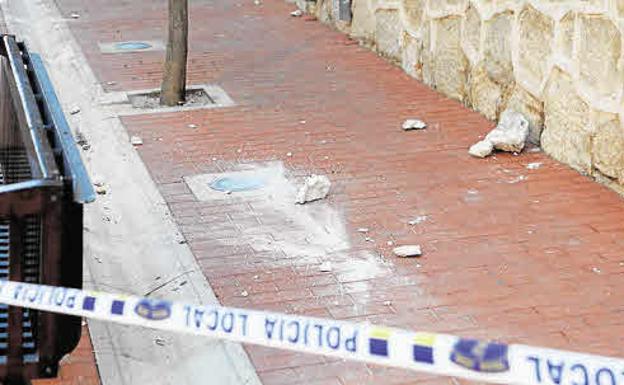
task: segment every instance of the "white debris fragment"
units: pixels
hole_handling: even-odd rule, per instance
[[[469,154],[475,157],[484,158],[491,154],[494,148],[493,144],[488,140],[483,140],[478,142],[471,146],[469,150]]]
[[[420,215],[422,216],[417,216],[417,217],[409,221],[408,222],[409,225],[416,225],[426,221],[428,217],[425,215]]]
[[[387,241],[387,245],[390,246],[394,245],[394,242],[392,241]]]
[[[241,296],[244,297],[248,297],[249,295],[248,291],[247,290],[243,290],[241,293]]]
[[[526,168],[530,170],[535,170],[540,168],[542,164],[541,162],[534,162],[527,164]]]
[[[294,17],[301,17],[303,15],[303,11],[299,9],[296,10],[290,13],[291,16]]]
[[[154,340],[155,344],[160,345],[158,346],[163,346],[165,345],[165,341],[164,338],[160,337],[156,337]]]
[[[70,109],[70,114],[73,115],[77,114],[82,111],[81,110],[80,107],[76,106],[75,106]]]
[[[320,272],[331,272],[332,270],[331,262],[323,262],[320,266],[319,268]]]
[[[520,175],[506,182],[510,184],[515,184],[528,179],[525,175]]]
[[[70,16],[71,18],[76,19],[80,18],[80,15],[79,14],[74,12],[75,13],[71,13]]]
[[[130,140],[131,144],[135,146],[138,146],[143,144],[143,141],[140,137],[136,136],[132,136]]]
[[[100,195],[105,195],[107,192],[107,188],[102,185],[100,186],[96,186],[96,193]]]
[[[398,257],[406,258],[411,257],[417,257],[422,255],[422,253],[420,245],[407,245],[403,246],[397,247],[393,249],[393,253]]]
[[[505,110],[501,115],[498,125],[486,136],[484,140],[477,143],[470,148],[469,153],[473,156],[482,158],[488,156],[492,151],[491,147],[498,150],[517,153],[521,152],[524,148],[529,131],[529,122],[522,114],[511,110]]]
[[[417,119],[408,119],[404,121],[402,125],[402,129],[406,131],[413,130],[417,130],[424,129],[428,126],[427,125],[424,121]]]
[[[288,157],[292,157],[293,155],[293,153],[291,152],[287,152],[286,156]]]
[[[597,267],[593,267],[592,270],[594,273],[599,274],[601,273],[601,269],[600,269]]]
[[[359,228],[358,227],[357,232],[362,233],[368,233],[369,231],[369,229],[367,228],[361,227],[363,228]]]
[[[110,81],[106,82],[106,84],[107,85],[111,86],[116,84],[116,82],[114,81]]]
[[[260,0],[254,0],[254,5],[261,5],[262,4]]]
[[[329,192],[331,185],[330,179],[323,175],[312,175],[306,179],[304,184],[298,191],[296,199],[296,203],[303,204],[313,201],[325,198]]]
[[[494,146],[498,150],[510,152],[521,152],[525,145],[529,130],[529,122],[522,114],[511,110],[505,110],[501,115],[499,122],[496,128],[489,133],[486,137]]]
[[[391,306],[392,304],[392,302],[388,300],[389,301],[384,301],[384,305],[387,306]]]
[[[188,124],[187,127],[192,129],[196,129],[198,126],[195,124]]]

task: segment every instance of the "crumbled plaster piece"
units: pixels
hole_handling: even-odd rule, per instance
[[[469,151],[469,155],[480,158],[484,158],[490,155],[494,148],[493,144],[488,140],[483,140],[476,143],[470,147]]]
[[[298,191],[296,199],[296,203],[303,204],[313,201],[325,198],[329,192],[331,185],[331,183],[327,177],[323,175],[312,175],[306,179],[304,184]]]
[[[195,124],[188,124],[187,127],[192,129],[196,129],[198,126]]]
[[[529,131],[529,122],[522,114],[511,110],[505,110],[501,115],[498,125],[486,136],[486,140],[488,140],[493,144],[494,148],[502,151],[513,152],[521,152],[525,145]]]
[[[359,228],[358,227],[357,232],[362,233],[368,233],[369,231],[369,229],[367,228],[361,227],[363,228]]]
[[[296,17],[301,17],[303,15],[303,11],[299,9],[296,10],[290,13],[291,16]]]
[[[521,152],[525,145],[529,132],[529,122],[522,114],[511,110],[505,110],[501,115],[498,125],[481,141],[473,145],[469,150],[469,154],[473,156],[483,158],[491,154],[494,149],[510,152],[517,153]]]
[[[81,110],[80,107],[76,106],[75,106],[71,108],[69,112],[70,112],[71,115],[73,115],[77,114],[82,111]]]
[[[140,137],[136,136],[132,136],[130,140],[132,145],[138,146],[143,144],[143,140]]]
[[[420,215],[422,216],[417,216],[417,217],[409,221],[408,222],[409,225],[416,225],[426,221],[428,217],[425,215]]]
[[[80,15],[77,13],[71,13],[70,16],[71,18],[76,19],[80,18]]]
[[[406,131],[413,130],[419,130],[424,129],[428,126],[427,125],[424,121],[417,119],[406,119],[402,125],[402,129]]]
[[[406,258],[411,257],[417,257],[422,255],[422,251],[420,245],[406,245],[404,246],[400,246],[393,249],[393,253],[398,257]]]
[[[526,168],[530,170],[535,170],[540,168],[542,164],[541,162],[534,162],[527,164]]]

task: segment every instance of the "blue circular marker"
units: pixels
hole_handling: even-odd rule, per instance
[[[151,48],[151,44],[150,44],[143,42],[122,42],[116,44],[116,47],[121,50],[141,50]]]
[[[214,190],[224,192],[236,192],[256,190],[261,188],[265,186],[265,181],[261,178],[250,176],[236,176],[232,177],[225,177],[219,178],[213,181],[209,186]]]

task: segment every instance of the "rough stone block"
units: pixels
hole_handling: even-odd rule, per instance
[[[364,40],[369,42],[374,40],[375,30],[376,29],[375,14],[369,6],[367,0],[353,0],[352,5],[352,11],[353,13],[351,27],[351,36],[355,38]]]
[[[482,64],[473,68],[470,78],[469,85],[469,99],[473,107],[474,108],[484,114],[489,120],[495,120],[497,117],[498,108],[502,97],[502,91],[501,87],[490,79]]]
[[[464,18],[464,22],[462,34],[462,44],[466,55],[473,66],[480,61],[481,55],[481,26],[482,22],[481,17],[475,7],[471,6],[468,9]]]
[[[576,60],[578,61],[580,80],[583,86],[591,93],[592,97],[611,99],[615,101],[620,95],[624,78],[621,69],[618,65],[621,55],[621,34],[615,25],[604,16],[590,15],[581,15],[579,20],[580,24],[580,40]]]
[[[484,61],[486,71],[491,79],[500,84],[509,84],[514,81],[511,57],[511,41],[510,43],[512,28],[513,12],[507,11],[496,15],[489,20],[485,22]]]
[[[596,133],[593,140],[593,146],[592,150],[594,167],[607,176],[617,180],[619,184],[624,184],[624,129],[616,116],[615,118],[608,121],[598,126]]]
[[[466,94],[465,88],[468,70],[468,64],[460,44],[461,20],[460,16],[452,16],[434,20],[434,28],[436,28],[436,37],[435,48],[433,57],[434,63],[434,76],[436,87],[439,91],[452,98],[463,100]]]
[[[406,29],[413,31],[418,31],[421,29],[425,16],[424,11],[425,13],[426,0],[401,0],[401,8],[403,12],[404,18],[406,25],[405,24]]]
[[[422,79],[422,62],[421,58],[422,52],[422,41],[404,32],[402,55],[402,67],[406,73],[420,80]]]
[[[519,42],[518,62],[517,75],[522,79],[522,83],[529,84],[534,92],[539,92],[541,89],[541,85],[548,70],[548,60],[550,57],[553,49],[554,31],[555,24],[551,18],[541,13],[531,6],[527,6],[520,12],[518,20]]]
[[[394,9],[381,9],[376,12],[376,30],[375,39],[378,51],[383,55],[397,61],[401,60],[401,53],[400,40],[402,29],[398,10]]]
[[[559,69],[555,69],[552,74],[545,89],[544,100],[544,107],[545,121],[541,141],[542,148],[550,155],[556,159],[567,164],[581,172],[588,174],[591,172],[592,124],[590,117],[590,108],[578,95],[570,76]]]

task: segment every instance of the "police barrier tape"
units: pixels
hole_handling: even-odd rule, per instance
[[[624,360],[620,359],[520,345],[512,345],[461,338],[449,335],[407,331],[364,324],[218,306],[201,306],[155,299],[0,280],[0,302],[9,305],[177,332],[181,332],[264,346],[338,357],[353,360],[493,383],[532,385],[552,384],[563,385],[624,385]]]

